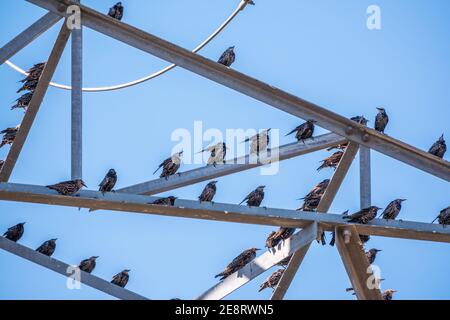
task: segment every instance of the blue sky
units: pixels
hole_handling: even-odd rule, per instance
[[[216,60],[227,47],[235,44],[237,57],[233,68],[349,117],[362,113],[373,122],[377,106],[385,106],[391,119],[387,134],[425,150],[443,133],[449,139],[450,95],[449,1],[443,0],[375,0],[300,0],[271,1],[260,0],[248,8],[200,54]],[[27,221],[25,234],[19,243],[34,248],[49,238],[59,238],[54,258],[74,264],[91,255],[100,255],[94,274],[106,279],[125,268],[132,269],[128,288],[152,299],[194,298],[216,283],[214,276],[241,251],[250,247],[263,247],[267,235],[276,228],[103,211],[92,213],[75,209],[1,201],[0,231],[21,221]],[[202,120],[204,128],[279,128],[283,134],[299,124],[301,120],[177,67],[164,76],[133,88],[108,93],[88,93],[84,95],[84,181],[94,189],[109,168],[114,167],[119,174],[118,188],[151,179],[158,164],[169,155],[174,144],[170,139],[171,133],[178,128],[192,129],[195,120]],[[450,262],[450,248],[448,244],[373,237],[367,246],[382,249],[376,262],[384,279],[383,289],[398,289],[396,299],[450,299],[450,288],[447,267]],[[70,93],[52,87],[47,94],[13,174],[11,182],[45,185],[67,179],[70,175]],[[184,47],[193,48],[211,33],[237,6],[239,0],[154,1],[126,0],[124,21]],[[383,207],[396,198],[408,198],[399,218],[430,223],[449,202],[450,187],[448,183],[373,151],[373,204]],[[216,202],[238,203],[259,184],[267,185],[264,206],[295,209],[301,204],[296,199],[303,196],[318,182],[331,176],[331,171],[316,172],[318,162],[329,153],[319,152],[282,162],[277,176],[261,176],[257,169],[219,179]],[[136,79],[160,69],[167,63],[88,29],[84,29],[84,86],[111,85]],[[0,251],[0,274],[10,274],[0,278],[0,299],[111,299],[106,295],[84,285],[81,290],[67,290],[65,277]],[[349,281],[336,249],[313,243],[287,295],[286,299],[355,299],[345,291]],[[2,0],[0,14],[1,46],[46,12],[24,1]],[[24,115],[20,110],[8,111],[22,76],[3,64],[0,68],[0,128],[18,125]],[[24,68],[47,59],[59,29],[59,24],[13,57],[12,61]],[[358,165],[354,163],[330,211],[334,213],[359,209]],[[259,284],[267,277],[266,273],[228,297],[236,299],[268,299],[269,290],[258,293]],[[369,31],[366,27],[366,8],[373,4],[379,5],[382,13],[382,31]],[[70,83],[70,51],[67,47],[53,80],[64,83]],[[164,194],[195,200],[206,183],[201,183]],[[85,4],[105,13],[114,1],[83,0]],[[282,136],[280,144],[291,142],[293,138]],[[0,159],[6,157],[6,147],[0,150]],[[192,169],[196,165],[183,165],[181,171]]]

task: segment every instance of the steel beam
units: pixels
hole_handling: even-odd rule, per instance
[[[29,248],[15,242],[9,240],[3,237],[0,237],[0,248],[17,256],[25,259],[46,268],[58,273],[66,277],[74,279],[73,274],[75,266],[70,265],[56,259],[49,257]],[[147,300],[147,298],[123,288],[122,288],[96,276],[79,270],[80,274],[79,282],[117,298],[125,300]]]
[[[370,149],[364,146],[362,146],[360,150],[360,205],[361,209],[369,207],[371,204],[371,162]]]
[[[83,18],[82,23],[86,26],[141,50],[149,53],[232,89],[291,114],[304,119],[315,119],[320,126],[358,143],[448,181],[450,181],[450,163],[412,146],[357,123],[317,105],[297,97],[232,69],[219,64],[148,33],[107,16],[84,6],[80,6]],[[26,0],[58,14],[65,15],[65,9],[75,2],[68,0]]]
[[[296,228],[305,228],[313,222],[318,222],[324,231],[333,231],[335,226],[345,226],[350,224],[340,214],[312,213],[283,209],[256,207],[249,207],[241,205],[198,202],[200,201],[177,199],[175,206],[160,206],[148,204],[159,198],[150,196],[115,193],[103,193],[95,191],[84,190],[75,196],[61,196],[54,191],[42,186],[7,183],[0,183],[0,200],[56,205],[80,208],[88,208],[169,216],[218,221],[244,223],[261,225],[280,226]],[[443,242],[450,242],[450,228],[435,224],[403,221],[387,221],[383,219],[376,219],[367,225],[355,225],[360,234],[409,239]]]
[[[382,300],[381,293],[377,286],[378,282],[374,275],[371,267],[362,246],[357,229],[353,226],[349,226],[345,227],[336,227],[336,245],[341,257],[349,277],[358,299],[363,300]]]
[[[359,149],[359,145],[352,142],[348,146],[342,157],[340,162],[317,208],[317,212],[328,212],[335,197]],[[309,248],[309,245],[298,252],[295,252],[289,263],[278,284],[271,298],[273,300],[281,300],[283,299],[301,264]]]
[[[24,117],[20,128],[10,149],[5,162],[0,173],[0,181],[3,182],[8,181],[32,126],[35,118],[43,100],[58,63],[63,52],[71,32],[64,23],[62,26],[51,53],[35,90]]]
[[[51,11],[38,20],[8,43],[3,46],[0,50],[0,65],[13,56],[22,49],[58,22],[62,17],[52,12]]]
[[[275,265],[288,256],[298,250],[310,244],[317,236],[317,223],[312,223],[301,231],[287,240],[282,242],[277,248],[268,251],[258,257],[242,269],[228,277],[202,294],[196,299],[201,300],[217,300],[222,299]]]

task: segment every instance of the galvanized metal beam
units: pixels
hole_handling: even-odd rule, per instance
[[[34,93],[21,124],[20,129],[16,135],[14,142],[11,146],[5,162],[0,173],[0,181],[3,182],[8,181],[25,142],[32,126],[35,118],[46,93],[50,82],[56,69],[58,63],[63,52],[71,32],[64,23],[62,26],[50,55]]]
[[[362,246],[357,229],[353,226],[349,226],[345,227],[336,227],[336,245],[341,257],[349,277],[358,299],[363,300],[382,300],[381,293],[377,285],[379,283],[374,274]]]
[[[361,209],[369,207],[371,204],[371,160],[370,149],[364,146],[362,146],[360,150],[360,205]]]
[[[3,46],[0,50],[0,65],[13,56],[22,49],[58,22],[62,17],[52,12],[51,11],[38,20],[8,43]]]
[[[333,231],[335,226],[345,226],[350,224],[341,215],[321,213],[312,213],[283,209],[251,207],[240,205],[216,203],[208,203],[190,200],[177,199],[174,206],[160,206],[148,204],[159,198],[150,196],[115,193],[102,193],[97,191],[83,190],[76,196],[63,196],[43,186],[28,185],[8,183],[0,183],[0,200],[14,201],[84,208],[102,209],[115,211],[130,212],[207,220],[243,223],[298,228],[305,228],[313,222],[318,222],[324,231]],[[409,239],[443,242],[450,242],[450,229],[436,224],[402,221],[387,221],[383,219],[376,219],[367,225],[354,225],[360,234]]]
[[[17,256],[51,270],[69,278],[75,279],[74,275],[74,266],[65,263],[54,258],[49,257],[22,245],[9,240],[3,237],[0,237],[0,248]],[[122,288],[96,276],[85,272],[78,269],[80,277],[79,282],[117,298],[125,300],[147,300],[147,298],[123,288]]]
[[[450,163],[412,146],[359,124],[326,109],[243,74],[230,68],[224,66],[136,28],[111,18],[84,6],[80,6],[84,25],[97,31],[191,71],[200,75],[286,112],[304,119],[315,119],[320,126],[358,143],[448,181],[450,181]],[[26,0],[58,14],[63,15],[66,7],[74,3],[73,1],[51,0]]]

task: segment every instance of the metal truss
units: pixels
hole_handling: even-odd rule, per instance
[[[238,158],[216,167],[210,166],[188,171],[167,179],[158,179],[123,188],[114,193],[107,193],[85,190],[73,197],[62,196],[42,186],[7,183],[31,128],[68,39],[72,35],[72,178],[82,178],[82,122],[82,30],[70,30],[63,24],[26,114],[0,174],[0,200],[56,205],[97,210],[107,210],[240,223],[297,228],[301,230],[289,239],[261,255],[245,267],[200,295],[197,299],[222,299],[293,253],[292,259],[272,296],[274,300],[283,299],[311,244],[325,231],[334,231],[336,235],[336,245],[358,299],[381,299],[381,294],[377,287],[367,285],[374,277],[359,239],[359,234],[450,243],[450,228],[432,224],[404,221],[389,221],[377,219],[366,225],[348,223],[341,215],[327,213],[358,151],[360,152],[360,187],[361,207],[367,207],[371,203],[370,176],[370,148],[450,182],[450,163],[403,142],[379,133],[319,106],[191,52],[155,36],[109,17],[80,4],[78,0],[26,0],[50,11],[0,50],[0,65],[60,20],[67,17],[66,10],[71,5],[78,5],[81,10],[82,25],[116,39],[274,107],[304,119],[315,119],[320,126],[333,132],[299,143],[285,145],[271,151],[269,161],[280,161],[351,141],[315,213],[273,208],[258,208],[218,203],[201,203],[197,201],[177,199],[175,206],[160,206],[149,204],[156,199],[152,195],[261,166],[261,163],[252,163],[249,156]],[[0,237],[0,248],[4,250],[66,276],[68,264],[40,254],[19,244]],[[81,282],[120,299],[146,299],[141,296],[92,275],[82,272]]]

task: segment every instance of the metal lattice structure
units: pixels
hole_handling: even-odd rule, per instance
[[[2,64],[61,19],[65,19],[13,144],[0,173],[0,200],[118,211],[232,222],[297,228],[301,230],[275,248],[264,253],[243,268],[200,295],[197,299],[222,299],[293,253],[293,256],[271,299],[283,299],[311,244],[324,231],[335,231],[338,250],[358,299],[381,299],[381,290],[368,288],[365,281],[374,274],[363,251],[359,234],[450,243],[450,229],[440,225],[403,221],[389,221],[377,219],[366,225],[347,223],[341,216],[327,213],[356,155],[360,151],[360,173],[361,207],[368,207],[371,201],[370,188],[370,148],[444,180],[450,181],[450,163],[398,140],[380,133],[321,107],[196,54],[141,30],[97,12],[73,0],[26,0],[49,11],[46,15],[0,49],[0,64]],[[16,184],[8,182],[67,42],[72,34],[72,178],[82,178],[81,114],[82,110],[82,29],[70,30],[66,24],[68,17],[67,8],[72,5],[79,5],[82,25],[125,43],[283,111],[304,119],[315,119],[320,126],[332,132],[301,143],[291,143],[277,148],[278,157],[268,155],[271,161],[281,161],[348,142],[348,146],[315,213],[272,208],[257,208],[230,204],[210,203],[178,199],[175,206],[164,207],[148,205],[156,199],[152,195],[215,178],[251,169],[262,164],[251,162],[249,156],[238,158],[216,166],[209,166],[184,172],[166,179],[157,179],[120,189],[113,193],[104,193],[88,190],[79,192],[77,197],[61,196],[43,186]],[[43,255],[4,238],[0,238],[0,248],[66,276],[68,264]],[[141,296],[92,275],[82,272],[80,282],[121,299],[146,299]],[[248,0],[242,0],[238,7],[242,10],[247,4]]]

